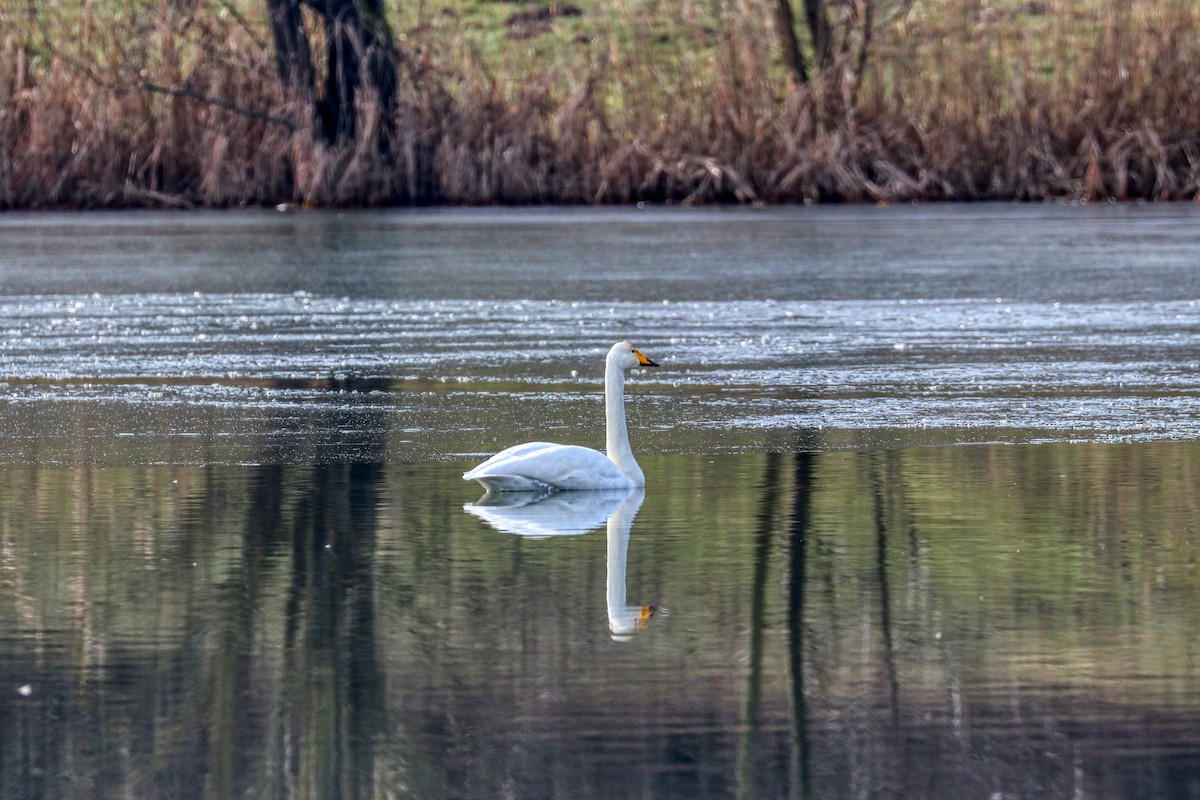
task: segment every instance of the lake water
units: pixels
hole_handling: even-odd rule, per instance
[[[189,214],[0,215],[0,797],[671,798],[675,797],[1200,798],[1200,358],[1200,208],[1192,206],[958,206],[954,207]],[[616,339],[631,339],[663,366],[635,375],[627,392],[633,439],[648,485],[634,494],[559,495],[541,503],[478,506],[481,490],[459,476],[482,456],[515,442],[544,438],[602,446],[602,353]]]

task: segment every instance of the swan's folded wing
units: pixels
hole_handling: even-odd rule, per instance
[[[507,448],[497,453],[462,475],[465,480],[476,480],[480,478],[495,474],[497,469],[515,459],[539,450],[559,446],[552,443],[542,442],[531,442]]]
[[[464,474],[464,479],[478,481],[490,490],[503,491],[532,491],[547,487],[565,490],[585,490],[627,488],[631,485],[629,479],[602,453],[585,447],[538,442],[515,446],[501,452]]]
[[[524,457],[542,450],[559,446],[552,443],[542,442],[531,442],[508,448],[492,456],[463,475],[464,480],[474,480],[479,482],[491,491],[535,491],[553,488],[550,484],[540,481],[531,481],[520,473],[513,464],[519,464]]]

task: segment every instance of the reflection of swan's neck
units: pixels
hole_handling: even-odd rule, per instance
[[[626,570],[628,547],[633,520],[644,498],[642,490],[633,490],[618,509],[611,514],[607,522],[607,567],[606,594],[610,631],[614,637],[626,637],[643,628],[646,618],[654,611],[651,606],[627,606]]]
[[[605,374],[606,442],[606,454],[631,481],[634,486],[644,486],[644,476],[634,457],[630,446],[624,407],[624,372],[619,368],[607,363]]]

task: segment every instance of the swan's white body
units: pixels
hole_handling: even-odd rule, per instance
[[[636,366],[658,366],[630,344],[622,342],[613,346],[607,355],[605,374],[606,453],[581,446],[534,442],[514,446],[498,453],[463,475],[464,479],[479,481],[489,492],[504,491],[512,492],[557,490],[565,491],[625,489],[644,486],[645,480],[630,447],[624,409],[624,387],[626,372]]]

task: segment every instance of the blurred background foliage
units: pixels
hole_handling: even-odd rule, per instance
[[[79,0],[62,4],[8,3],[0,12],[0,207],[229,206],[244,204],[370,205],[403,203],[786,202],[1015,198],[1176,199],[1197,196],[1200,62],[1196,5],[1186,0],[998,0],[994,3],[899,0],[784,0],[580,0],[574,4],[483,0],[382,4],[376,0],[309,3],[298,0]]]

